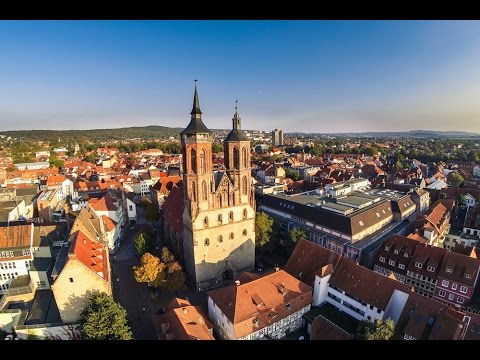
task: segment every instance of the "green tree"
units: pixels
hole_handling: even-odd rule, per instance
[[[450,176],[450,184],[454,187],[458,187],[464,182],[464,178],[460,175],[457,173],[452,173]]]
[[[134,276],[136,281],[142,283],[148,283],[155,287],[159,287],[164,280],[166,275],[164,271],[165,265],[159,258],[149,253],[145,253],[141,258],[139,266],[134,266],[133,269]]]
[[[158,208],[152,203],[150,202],[146,202],[146,208],[145,206],[144,216],[145,220],[153,222],[152,223],[154,228],[155,228],[155,221],[159,220],[160,217]]]
[[[459,205],[466,205],[466,199],[465,195],[462,194],[458,194],[457,198]]]
[[[298,171],[293,170],[289,168],[285,168],[285,171],[286,177],[292,179],[293,181],[297,181],[299,179],[299,175]]]
[[[139,256],[143,256],[145,253],[153,251],[152,250],[152,243],[151,239],[145,232],[141,232],[136,236],[134,246],[136,251]]]
[[[296,227],[289,231],[289,238],[292,244],[296,244],[301,237],[305,238],[306,236],[306,234],[304,230],[300,228]]]
[[[92,296],[87,305],[81,314],[80,326],[79,328],[82,338],[88,340],[129,340],[133,339],[131,328],[128,323],[126,310],[119,304],[114,301],[112,297],[103,292]]]
[[[270,236],[272,232],[272,226],[274,222],[272,218],[268,214],[261,212],[257,212],[255,220],[255,239],[257,247],[262,247],[269,243],[270,239]]]
[[[215,153],[220,153],[224,151],[224,147],[220,144],[218,143],[213,143],[212,146],[212,152]]]
[[[388,340],[392,338],[394,334],[394,323],[392,319],[389,318],[384,321],[377,319],[372,323],[368,321],[363,321],[359,323],[358,327],[357,338],[364,340]]]
[[[95,164],[96,162],[96,158],[94,154],[91,154],[87,155],[84,159],[84,161]]]

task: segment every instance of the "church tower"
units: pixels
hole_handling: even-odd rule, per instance
[[[233,129],[224,141],[226,171],[212,171],[212,139],[211,132],[203,123],[198,96],[198,92],[196,82],[190,123],[181,133],[183,168],[183,250],[182,256],[189,283],[199,291],[205,290],[233,280],[240,272],[253,269],[255,258],[255,203],[250,171],[250,142],[240,128],[240,116],[236,110],[233,120]]]

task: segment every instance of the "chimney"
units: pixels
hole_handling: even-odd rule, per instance
[[[275,272],[278,272],[280,269],[278,266],[274,268]]]
[[[237,286],[241,285],[240,284],[240,281],[239,280],[235,280],[236,287]]]

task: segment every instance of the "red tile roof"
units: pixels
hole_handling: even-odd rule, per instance
[[[302,238],[298,242],[293,251],[284,268],[286,272],[309,285],[313,285],[315,279],[315,275],[319,275],[323,267],[329,264],[332,264],[334,270],[341,256],[341,255],[331,250],[327,249],[308,240]]]
[[[104,228],[106,232],[109,232],[116,228],[117,223],[114,220],[109,217],[105,215],[102,215],[102,220],[104,224]]]
[[[117,210],[117,206],[116,206],[113,198],[108,193],[101,198],[97,200],[95,199],[91,199],[88,201],[90,206],[91,206],[94,211],[115,211]]]
[[[109,281],[109,270],[107,264],[107,258],[108,254],[104,246],[97,242],[92,240],[81,231],[77,231],[71,235],[69,240],[71,243],[68,255],[69,259],[76,259],[82,263],[92,271],[102,277],[105,281]]]
[[[156,184],[151,187],[163,194],[167,194],[171,190],[173,186],[178,184],[181,180],[181,176],[170,176],[166,177],[162,177],[158,180]]]
[[[2,227],[0,227],[0,250],[6,250],[15,248],[30,247],[33,237],[33,224],[26,225],[13,225]]]
[[[183,234],[183,188],[181,180],[178,184],[173,186],[171,191],[164,203],[162,204],[163,217],[166,223],[172,227],[179,234]]]
[[[230,321],[234,326],[236,337],[239,338],[243,337],[282,319],[295,312],[311,304],[312,300],[312,294],[311,287],[292,276],[285,271],[280,270],[244,284],[228,286],[208,292],[208,295]]]
[[[56,175],[54,176],[49,176],[47,179],[47,184],[46,182],[47,187],[58,186],[59,186],[63,183],[62,182],[66,180],[66,177],[63,175]]]
[[[324,316],[318,315],[312,323],[311,340],[352,340],[353,336],[330,321],[323,317]]]

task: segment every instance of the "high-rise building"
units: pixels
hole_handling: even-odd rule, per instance
[[[231,281],[240,272],[253,269],[255,258],[255,205],[254,190],[251,179],[250,142],[241,129],[241,120],[237,110],[233,118],[233,128],[224,141],[225,171],[212,171],[212,138],[210,130],[203,124],[196,83],[190,123],[181,133],[181,138],[183,161],[183,207],[182,258],[189,283],[199,291],[217,286],[226,281]]]
[[[283,130],[281,129],[276,129],[272,131],[272,145],[275,146],[283,146],[284,144],[284,137]]]

